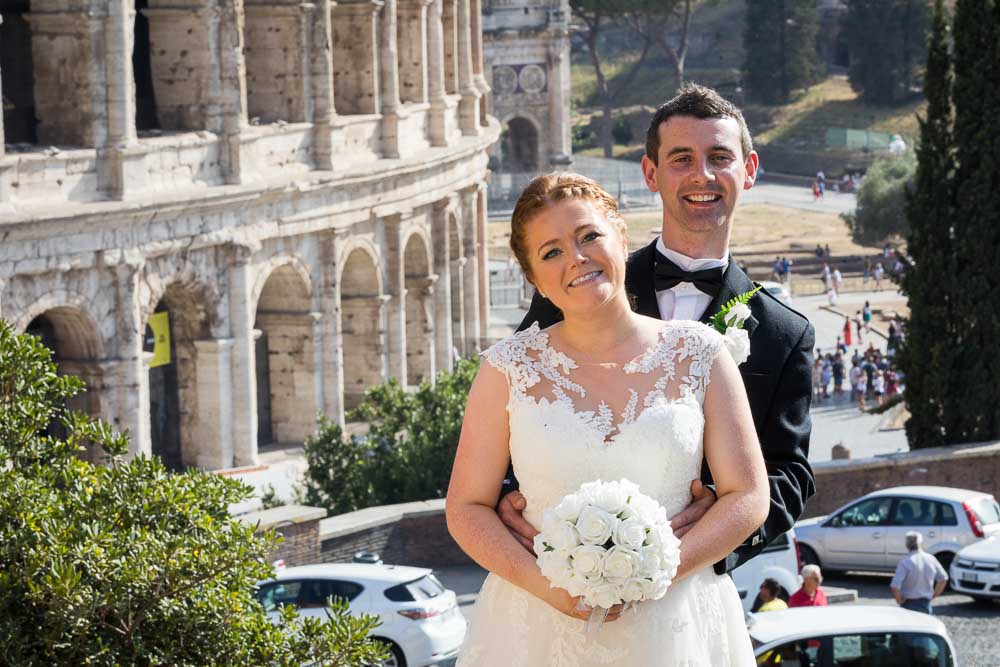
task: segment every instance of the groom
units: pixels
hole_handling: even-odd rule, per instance
[[[634,310],[650,317],[707,321],[730,299],[755,288],[752,282],[730,257],[729,245],[735,209],[740,193],[753,186],[758,164],[746,123],[739,109],[708,88],[689,84],[655,113],[648,131],[642,169],[649,190],[659,193],[663,206],[662,233],[653,243],[629,255],[625,285]],[[813,475],[807,460],[810,427],[811,372],[814,331],[808,320],[761,289],[748,303],[752,314],[744,325],[750,337],[751,356],[740,368],[769,475],[771,509],[766,522],[735,551],[714,567],[719,575],[732,570],[762,551],[769,542],[792,527],[815,488]],[[536,530],[520,516],[526,503],[510,470],[498,508],[502,520],[528,549]],[[708,466],[703,464],[701,479],[692,481],[693,503],[671,520],[676,533],[682,536],[709,509],[716,499]],[[560,311],[536,293],[519,331],[538,321],[542,329],[562,319]]]

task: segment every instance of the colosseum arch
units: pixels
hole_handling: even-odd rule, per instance
[[[406,384],[413,386],[418,385],[421,381],[433,379],[434,369],[434,325],[432,291],[433,279],[431,273],[432,260],[429,243],[422,234],[415,232],[406,241],[404,253],[404,266],[406,336],[406,363],[407,373]]]
[[[316,406],[315,375],[316,370],[314,324],[311,288],[307,274],[303,278],[301,265],[290,260],[263,275],[264,280],[257,299],[254,329],[257,390],[258,446],[273,444],[301,444],[314,430]]]
[[[533,174],[539,171],[540,166],[539,157],[539,124],[534,120],[522,115],[516,115],[505,121],[500,143],[501,155],[501,164],[504,171],[514,173],[529,173]]]
[[[212,312],[208,289],[195,282],[177,281],[169,284],[156,302],[153,313],[167,313],[170,355],[169,363],[149,368],[150,433],[152,454],[160,456],[166,466],[173,471],[198,464],[199,448],[209,444],[202,441],[202,413],[209,412],[201,401],[207,401],[214,392],[210,386],[213,378],[198,373],[201,365],[207,368],[212,350],[206,345],[211,341]]]
[[[461,355],[466,354],[465,343],[464,306],[464,283],[463,276],[466,261],[464,256],[462,243],[463,235],[461,225],[457,216],[454,212],[449,212],[448,219],[450,278],[450,318],[452,329],[453,348]],[[473,266],[468,269],[474,270]]]
[[[368,246],[358,245],[348,251],[338,282],[340,289],[343,371],[344,383],[344,409],[351,410],[359,404],[366,389],[381,383],[385,380],[386,368],[385,357],[385,324],[384,301],[377,256]]]
[[[42,298],[26,310],[14,323],[15,329],[38,337],[51,352],[59,374],[78,377],[86,384],[86,391],[66,400],[66,408],[85,413],[93,417],[101,417],[101,400],[103,377],[100,361],[103,357],[103,346],[96,323],[85,310],[85,300],[78,295],[64,294],[56,295],[52,294]],[[50,434],[60,436],[65,435],[64,427],[54,420],[48,428]],[[88,451],[86,458],[93,459],[94,453]]]
[[[303,122],[307,120],[308,90],[309,85],[308,72],[301,55],[308,47],[306,33],[301,27],[319,19],[308,14],[315,11],[310,5],[295,1],[275,2],[271,0],[244,0],[245,59],[248,115],[262,123],[289,122]]]

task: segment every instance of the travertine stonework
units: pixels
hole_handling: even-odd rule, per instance
[[[489,101],[491,115],[496,116],[506,130],[505,140],[492,149],[505,172],[544,172],[566,166],[571,157],[569,0],[483,0],[484,59],[487,79],[492,91]]]
[[[486,200],[487,150],[499,137],[499,123],[485,112],[478,0],[31,0],[29,11],[3,18],[29,25],[35,141],[10,136],[0,158],[0,315],[19,330],[39,333],[54,350],[61,369],[84,377],[91,389],[74,405],[131,432],[133,453],[157,452],[173,466],[194,465],[211,469],[256,465],[259,444],[300,442],[313,428],[317,410],[340,420],[365,389],[392,376],[414,384],[479,348],[487,312]],[[153,370],[142,340],[151,314],[168,311],[174,363]]]

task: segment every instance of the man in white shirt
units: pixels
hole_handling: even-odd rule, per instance
[[[915,531],[909,531],[904,535],[909,554],[900,561],[890,584],[890,590],[897,603],[904,608],[933,615],[931,600],[940,595],[947,585],[948,575],[938,560],[932,555],[922,550],[922,534]]]

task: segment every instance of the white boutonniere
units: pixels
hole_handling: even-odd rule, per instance
[[[750,353],[749,333],[744,329],[745,322],[752,315],[747,303],[762,287],[758,286],[753,289],[735,297],[725,304],[720,311],[710,318],[709,324],[724,336],[724,343],[738,365],[746,361]]]

